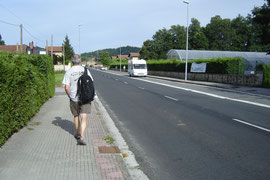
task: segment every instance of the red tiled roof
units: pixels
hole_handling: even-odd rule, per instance
[[[88,62],[94,62],[95,60],[95,58],[90,58],[92,59],[88,59]]]
[[[128,59],[128,55],[121,55],[121,58],[125,58]],[[117,58],[120,58],[120,55],[118,55]]]
[[[20,52],[20,45],[0,45],[0,51],[15,52]],[[27,46],[25,45],[23,45],[23,53],[25,53],[27,48]]]
[[[132,57],[130,56],[135,57],[139,57],[141,55],[138,53],[131,53],[127,56]]]
[[[62,52],[62,46],[53,46],[53,52]],[[51,52],[51,46],[48,46],[48,51]]]

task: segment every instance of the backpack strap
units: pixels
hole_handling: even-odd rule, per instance
[[[77,91],[76,96],[79,96],[80,94],[79,90],[81,87],[80,79],[79,77],[77,84]]]
[[[84,74],[87,75],[89,75],[87,73],[87,69],[88,68],[84,67]]]
[[[80,83],[81,79],[79,77],[77,84],[77,91],[76,96],[80,96],[81,92],[79,92],[79,90],[81,87],[81,81]],[[88,68],[84,67],[84,74],[88,75],[87,74],[87,69]]]

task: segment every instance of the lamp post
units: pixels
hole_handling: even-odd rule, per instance
[[[82,25],[83,24],[79,25],[78,24],[79,32],[79,54],[81,57],[80,44],[80,28]]]
[[[122,71],[121,68],[121,45],[120,48],[120,73]]]
[[[187,4],[187,30],[186,45],[186,55],[185,70],[185,82],[187,79],[187,68],[188,54],[188,30],[189,22],[188,24],[189,20],[189,3],[191,3],[187,0],[182,1],[186,4]]]

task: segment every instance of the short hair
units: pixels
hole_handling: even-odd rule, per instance
[[[79,55],[74,55],[71,59],[73,64],[80,64],[81,60]]]

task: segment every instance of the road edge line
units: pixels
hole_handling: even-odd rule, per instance
[[[258,129],[268,132],[270,132],[270,130],[266,128],[261,127],[257,125],[252,124],[238,119],[233,118],[235,119],[231,119],[233,120],[246,125],[257,128]]]

